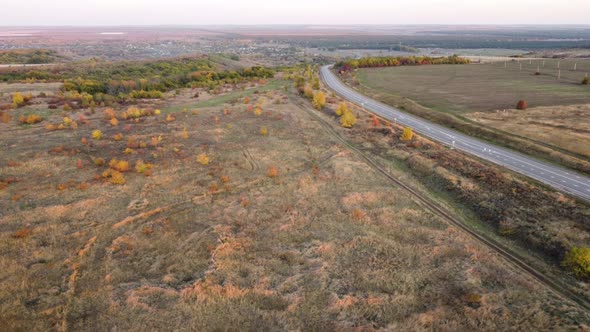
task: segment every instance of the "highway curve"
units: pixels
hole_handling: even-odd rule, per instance
[[[531,157],[466,135],[401,111],[395,108],[377,101],[362,94],[347,86],[330,70],[332,66],[321,67],[320,75],[325,84],[342,97],[360,106],[373,113],[391,121],[411,128],[416,132],[455,149],[468,153],[502,166],[546,184],[558,190],[590,202],[590,177],[575,172],[564,168],[541,161]]]

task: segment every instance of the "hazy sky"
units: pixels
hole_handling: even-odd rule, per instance
[[[0,0],[1,17],[0,25],[149,25],[172,24],[304,24],[590,24],[590,0],[481,0],[477,1],[451,0],[287,0],[218,0],[212,1],[166,0]]]

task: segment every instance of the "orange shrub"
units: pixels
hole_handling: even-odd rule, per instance
[[[217,183],[214,182],[210,184],[208,188],[209,192],[212,193],[217,192],[219,189]]]
[[[526,110],[527,108],[527,104],[525,100],[520,100],[517,104],[516,109],[519,110]]]
[[[12,236],[14,238],[25,238],[29,236],[31,232],[31,230],[27,228],[23,228],[15,232]]]
[[[110,182],[111,184],[122,185],[126,183],[126,181],[122,173],[116,171],[112,173],[111,176]]]
[[[112,159],[109,163],[109,167],[117,171],[121,172],[125,172],[129,170],[129,163],[126,161],[122,160]]]
[[[365,216],[365,215],[364,211],[358,208],[357,208],[352,211],[352,217],[357,220],[362,220]]]
[[[279,175],[279,171],[276,167],[272,166],[268,168],[267,172],[267,176],[271,178],[274,178],[278,176]]]
[[[22,116],[19,118],[19,122],[22,124],[35,124],[43,121],[43,118],[40,116],[35,114],[31,114],[27,116]]]
[[[151,144],[153,147],[157,147],[160,142],[161,142],[162,138],[161,136],[155,137],[157,136],[155,136],[151,138]]]
[[[55,131],[59,129],[59,127],[53,124],[48,124],[44,126],[47,131]]]
[[[123,174],[116,170],[112,169],[108,169],[102,173],[102,177],[105,178],[110,178],[109,182],[113,184],[121,185],[126,183],[125,179],[123,175]]]
[[[108,108],[104,110],[105,119],[106,118],[110,120],[111,119],[116,119],[116,115],[115,110],[111,108]]]
[[[79,122],[83,124],[88,124],[89,121],[88,120],[84,115],[80,115],[79,118]]]
[[[202,153],[197,156],[197,162],[201,164],[202,165],[208,165],[210,161],[208,156],[204,153]]]

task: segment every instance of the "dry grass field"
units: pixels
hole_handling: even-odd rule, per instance
[[[317,330],[550,330],[588,328],[590,318],[512,268],[492,252],[424,210],[405,193],[391,185],[327,134],[307,112],[289,101],[281,88],[250,94],[250,104],[261,103],[261,109],[249,108],[241,98],[212,97],[197,109],[187,106],[162,107],[162,113],[145,112],[135,120],[123,117],[124,108],[110,114],[102,112],[48,113],[40,124],[18,125],[16,113],[8,123],[0,123],[0,184],[0,322],[6,330],[65,330],[88,331],[126,330],[238,330],[242,331]],[[77,123],[60,130],[47,130],[47,124],[65,124],[64,115]],[[154,105],[138,105],[153,110]]]
[[[557,106],[551,106],[530,108],[523,111],[511,109],[505,111],[491,112],[477,112],[466,114],[468,118],[482,124],[505,131],[560,147],[590,158],[590,104],[583,105]]]
[[[423,137],[416,137],[411,143],[401,140],[402,128],[385,126],[373,127],[371,117],[360,112],[361,120],[357,126],[347,133],[350,140],[381,161],[384,167],[398,170],[397,176],[425,187],[429,194],[458,205],[460,212],[474,215],[479,222],[491,226],[491,231],[509,241],[513,240],[527,250],[535,250],[544,254],[547,261],[559,263],[568,248],[588,246],[590,239],[590,229],[586,221],[590,219],[590,204],[578,202],[554,190],[532,182],[526,178],[505,170],[476,158],[442,146]],[[582,285],[586,292],[590,292],[587,284]]]
[[[61,87],[62,83],[34,83],[30,84],[24,83],[10,83],[12,84],[4,83],[0,83],[0,94],[11,94],[17,92],[26,93],[31,92],[29,93],[37,94],[41,92],[48,94],[54,94],[58,92],[60,87]]]

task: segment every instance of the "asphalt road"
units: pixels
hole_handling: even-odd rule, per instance
[[[526,155],[482,141],[447,128],[432,123],[423,119],[403,112],[395,108],[372,99],[360,93],[345,85],[335,74],[330,71],[330,66],[321,67],[320,75],[323,81],[340,96],[388,120],[411,128],[416,132],[450,147],[482,158],[544,183],[556,189],[574,196],[590,201],[590,177],[575,172],[567,169],[543,162]]]

